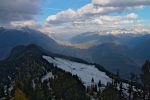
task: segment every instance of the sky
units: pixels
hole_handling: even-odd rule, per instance
[[[17,28],[15,27],[28,27],[36,29],[46,33],[53,33],[57,34],[66,33],[71,34],[87,32],[97,32],[101,34],[110,34],[131,33],[136,33],[150,32],[150,0],[10,0],[0,0],[0,26]]]

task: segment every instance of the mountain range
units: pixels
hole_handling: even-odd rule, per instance
[[[68,42],[72,44],[72,47],[78,48],[81,51],[85,53],[86,51],[86,55],[84,54],[85,56],[80,56],[83,54],[81,53],[79,57],[80,57],[83,59],[103,65],[108,70],[112,72],[115,72],[116,70],[120,70],[122,74],[122,76],[129,75],[130,75],[130,73],[134,72],[138,74],[140,73],[140,67],[144,62],[145,60],[150,59],[150,55],[149,53],[150,47],[149,49],[150,34],[146,33],[136,34],[127,34],[109,35],[101,35],[97,33],[88,32],[86,33],[82,33],[75,36],[69,39],[68,38]],[[87,47],[88,48],[83,48],[75,46],[74,47],[75,43],[77,45],[84,45],[84,43]],[[87,54],[88,56],[87,58],[86,56]],[[89,43],[93,42],[92,43],[92,44]]]
[[[115,73],[119,70],[122,77],[127,78],[129,78],[130,74],[130,73],[134,73],[138,75],[140,74],[140,67],[144,62],[145,60],[150,58],[150,52],[149,54],[150,49],[149,47],[150,39],[150,35],[146,33],[144,34],[139,35],[131,34],[108,35],[98,35],[100,34],[90,32],[86,33],[82,33],[65,40],[67,41],[64,42],[68,42],[72,45],[67,46],[67,45],[58,44],[60,43],[56,41],[59,39],[54,39],[50,37],[46,34],[26,27],[19,29],[12,29],[0,28],[0,58],[1,60],[6,58],[9,56],[11,49],[17,46],[21,45],[25,45],[34,44],[39,46],[51,52],[63,55],[80,58],[85,60],[89,62],[96,63],[102,65],[109,71],[113,73]],[[85,44],[86,44],[87,48],[79,48],[71,44],[78,44],[81,46]]]

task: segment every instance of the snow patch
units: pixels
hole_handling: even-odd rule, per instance
[[[32,80],[32,85],[33,89],[35,89],[36,85],[34,80]]]
[[[46,80],[51,79],[49,78],[54,78],[53,74],[51,73],[53,72],[48,72],[45,76],[41,77],[43,78],[41,79],[42,83]]]
[[[53,58],[48,56],[44,56],[42,57],[50,63],[52,63],[59,68],[67,72],[69,72],[73,74],[73,75],[77,75],[81,80],[84,84],[86,86],[91,86],[89,85],[94,84],[91,82],[92,78],[94,79],[94,83],[95,83],[97,84],[100,80],[102,84],[107,85],[108,82],[111,82],[111,78],[108,77],[105,73],[98,70],[95,66],[96,65],[92,65],[81,63],[75,62],[61,58],[55,57]]]

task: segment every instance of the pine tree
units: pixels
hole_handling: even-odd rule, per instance
[[[132,98],[133,90],[133,83],[135,79],[135,74],[131,73],[130,76],[130,84],[128,88],[129,98],[129,100],[133,99]]]
[[[123,85],[121,81],[120,84],[119,89],[120,89],[119,91],[120,99],[123,93]]]
[[[128,99],[131,100],[132,90],[132,85],[129,85],[128,90],[129,95]]]
[[[4,88],[1,84],[0,87],[0,98],[4,96]]]
[[[114,83],[113,84],[114,88],[117,88],[120,78],[120,73],[118,69],[117,70],[116,74],[114,78]]]
[[[101,87],[102,86],[101,81],[98,82],[99,92]]]
[[[94,87],[94,91],[97,92],[97,85],[95,83]]]
[[[92,78],[91,82],[94,83],[94,79]]]
[[[136,80],[134,80],[136,84],[134,84],[134,87],[135,91],[133,91],[133,98],[131,99],[135,100],[139,100],[140,99],[141,100],[142,98],[141,99],[141,94],[142,94],[140,90],[141,86],[140,85],[138,76],[136,74],[135,79]]]
[[[101,100],[101,89],[102,85],[100,80],[99,79],[98,86],[98,96],[99,100]]]
[[[143,84],[144,90],[142,91],[144,91],[143,95],[143,99],[145,99],[145,96],[147,96],[149,100],[150,100],[150,61],[147,60],[142,67],[141,78]]]

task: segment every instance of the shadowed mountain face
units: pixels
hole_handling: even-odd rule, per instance
[[[140,64],[144,62],[145,59],[150,59],[150,37],[148,34],[149,38],[146,38],[141,42],[137,45],[136,46],[134,49],[135,53],[135,58],[138,58],[135,60],[138,60],[136,61],[140,63]]]
[[[138,73],[139,73],[139,69],[140,69],[138,65],[136,63],[131,57],[130,59],[129,52],[130,50],[126,47],[121,45],[117,45],[113,43],[107,43],[100,45],[90,48],[89,51],[91,54],[91,58],[92,56],[93,61],[100,64],[100,63],[105,66],[105,68],[112,72],[116,72],[118,69],[123,77],[124,76],[129,77],[129,76],[131,72]]]
[[[48,50],[57,51],[58,46],[59,47],[57,43],[46,35],[38,31],[33,30],[28,28],[16,29],[7,29],[1,28],[0,31],[0,59],[3,59],[8,56],[12,48],[16,47],[14,46],[22,45],[35,44],[40,46]]]

